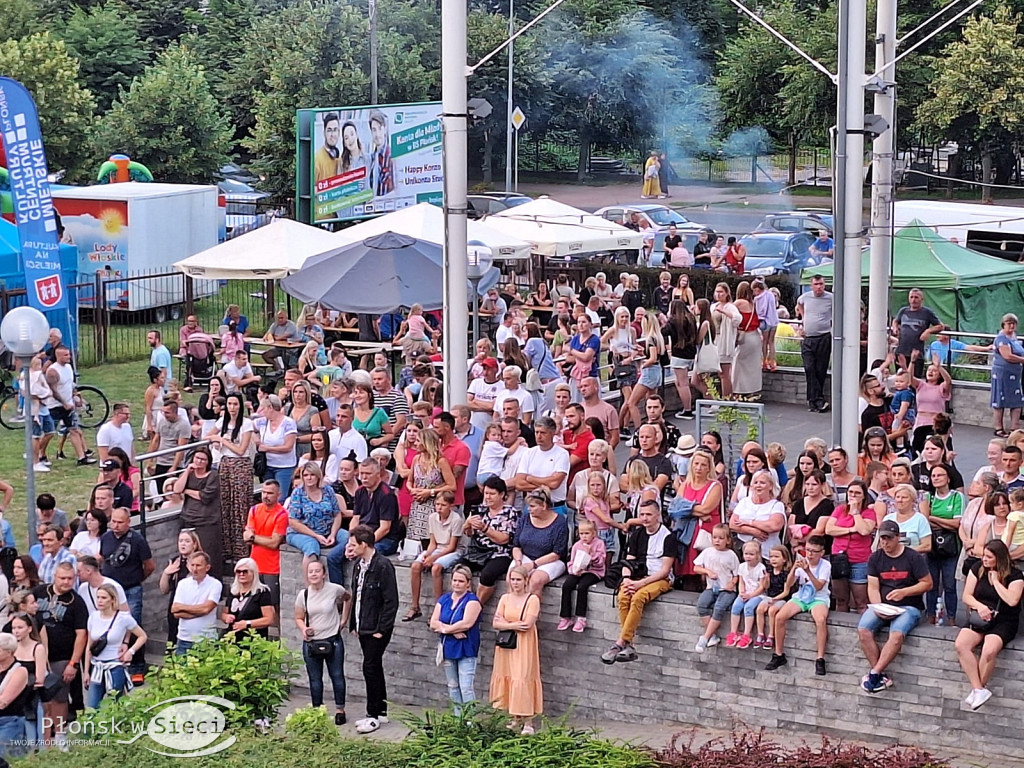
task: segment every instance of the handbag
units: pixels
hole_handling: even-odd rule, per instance
[[[991,629],[998,617],[1000,601],[996,609],[992,611],[992,615],[988,620],[982,619],[979,613],[976,609],[972,609],[969,614],[968,621],[968,627],[972,630],[979,633],[986,633]]]
[[[64,686],[63,678],[52,670],[48,668],[45,675],[42,686],[37,689],[37,695],[40,701],[46,703],[52,701],[60,692]]]
[[[721,373],[721,360],[719,351],[716,345],[708,343],[709,334],[705,335],[704,341],[699,348],[697,354],[695,362],[695,371],[699,374]]]
[[[852,573],[852,567],[847,552],[833,553],[830,557],[832,579],[848,579]]]
[[[959,554],[959,537],[956,532],[944,529],[932,528],[932,543],[931,554],[935,557],[941,559],[956,558]]]
[[[334,652],[334,639],[306,640],[309,654],[312,658],[323,659],[330,658]],[[302,593],[303,597],[303,605],[305,617],[304,620],[308,627],[309,621],[307,602],[307,596],[308,590],[304,589]]]
[[[118,614],[116,612],[106,630],[102,635],[91,642],[89,648],[91,655],[95,657],[102,653],[108,645],[108,636],[109,632],[117,618]]]
[[[713,545],[712,534],[703,528],[699,528],[693,540],[693,547],[697,552],[701,552],[712,547]]]
[[[515,630],[508,629],[498,631],[495,641],[495,647],[507,649],[516,649],[518,644],[518,632]],[[525,609],[529,600],[529,595],[524,602],[521,613],[520,622],[525,618]]]

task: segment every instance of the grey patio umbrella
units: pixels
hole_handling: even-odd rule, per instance
[[[280,282],[286,293],[308,303],[319,302],[329,309],[355,313],[382,314],[418,303],[426,309],[443,308],[442,249],[439,245],[389,231],[356,243],[348,244],[307,259],[300,270]],[[498,282],[499,270],[493,268],[477,286],[481,295]]]

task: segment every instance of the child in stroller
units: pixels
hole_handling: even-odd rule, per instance
[[[190,393],[195,386],[206,386],[216,371],[215,344],[209,335],[200,332],[189,335],[185,344],[185,373],[183,390]]]

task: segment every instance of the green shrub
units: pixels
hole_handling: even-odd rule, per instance
[[[315,707],[308,705],[286,716],[284,726],[286,737],[295,739],[301,742],[315,744],[337,744],[340,740],[340,735],[331,717],[323,707]]]

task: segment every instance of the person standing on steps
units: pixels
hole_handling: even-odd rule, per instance
[[[398,588],[393,563],[375,549],[375,533],[369,526],[359,525],[350,531],[351,549],[356,561],[352,579],[354,606],[350,616],[349,629],[357,634],[363,655],[362,670],[366,687],[366,701],[367,717],[356,722],[356,731],[362,734],[372,733],[388,722],[386,681],[383,665],[383,655],[391,639],[399,606]]]
[[[811,292],[802,294],[797,301],[796,310],[798,318],[803,321],[799,331],[801,338],[801,356],[806,379],[808,411],[824,413],[832,408],[825,395],[825,383],[828,371],[832,341],[833,305],[833,294],[825,290],[825,279],[820,275],[814,275],[811,280]]]

